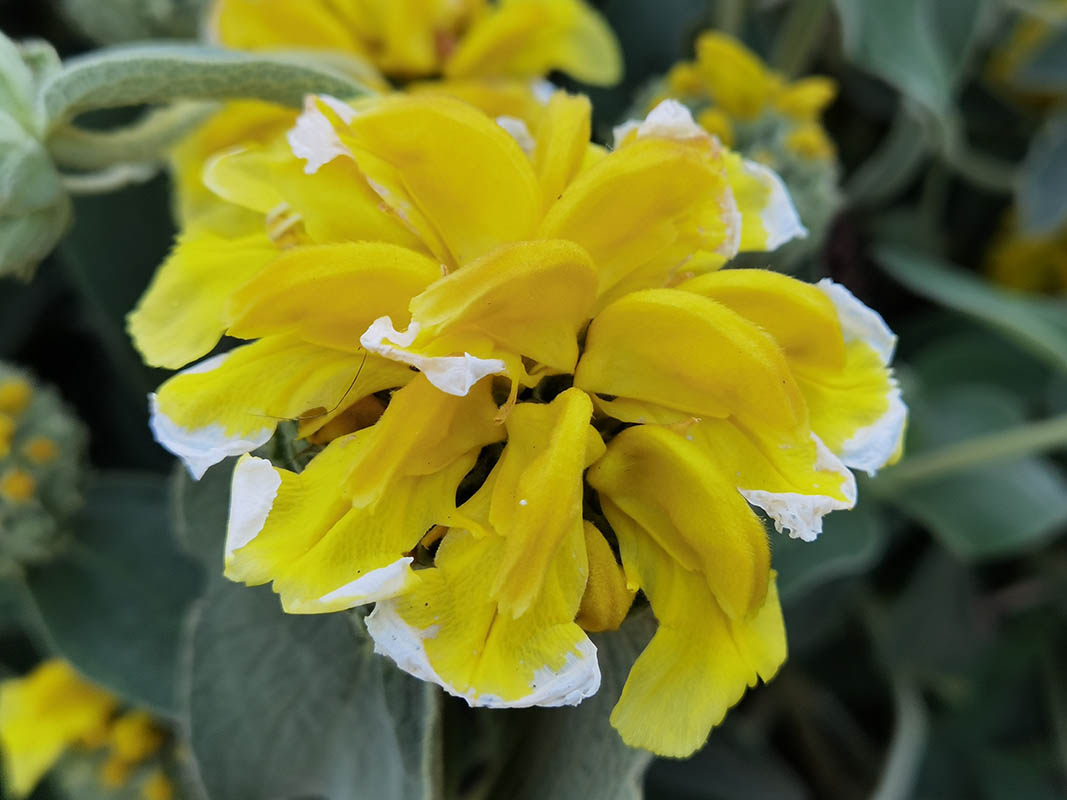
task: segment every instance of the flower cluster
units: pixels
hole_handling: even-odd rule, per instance
[[[94,784],[79,787],[95,796],[99,787],[107,790],[132,789],[140,800],[171,800],[175,793],[162,764],[160,753],[167,735],[145,711],[121,709],[119,700],[105,690],[86,681],[61,659],[43,662],[26,677],[0,682],[0,746],[4,759],[5,787],[13,798],[26,797],[44,776],[67,754],[74,754],[79,763],[69,764],[65,783],[77,784],[82,766],[89,766],[95,774]],[[69,796],[84,796],[80,791]]]
[[[37,563],[54,556],[61,546],[66,523],[82,503],[82,486],[86,439],[83,429],[61,402],[54,390],[37,386],[25,373],[0,363],[0,563],[5,565]]]
[[[839,205],[839,172],[833,144],[820,122],[820,115],[836,96],[837,87],[830,78],[812,75],[791,83],[762,63],[758,56],[732,37],[716,31],[706,31],[697,38],[695,60],[677,63],[662,80],[650,87],[646,110],[666,98],[676,98],[687,106],[702,127],[739,152],[774,169],[784,180],[806,226],[813,232],[816,242]]]
[[[764,270],[719,270],[741,250],[768,251],[805,233],[783,184],[771,170],[726,149],[677,102],[663,102],[642,121],[619,127],[613,150],[590,144],[589,100],[557,91],[532,129],[516,118],[494,119],[460,100],[416,94],[367,97],[351,104],[315,97],[287,134],[212,157],[202,179],[228,213],[226,226],[189,226],[129,320],[130,331],[147,362],[175,368],[210,354],[223,334],[251,342],[205,359],[168,380],[152,398],[154,434],[198,476],[225,457],[241,455],[234,472],[224,571],[233,581],[272,585],[289,613],[323,613],[376,603],[366,623],[378,649],[407,671],[479,706],[573,705],[597,691],[601,677],[589,632],[617,628],[640,589],[660,626],[634,667],[611,720],[628,743],[673,756],[691,753],[751,684],[772,677],[786,656],[785,637],[760,509],[791,536],[813,539],[826,512],[853,507],[857,490],[849,466],[874,472],[899,450],[905,412],[889,367],[895,339],[877,315],[829,280],[813,286]],[[293,420],[314,456],[301,472],[248,453],[270,441],[282,420]]]

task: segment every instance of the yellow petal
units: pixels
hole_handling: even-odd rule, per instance
[[[628,587],[625,575],[610,546],[600,531],[591,522],[585,521],[584,526],[589,576],[576,621],[584,630],[591,632],[616,630],[626,618],[637,591]]]
[[[548,404],[521,403],[514,408],[507,419],[508,440],[503,454],[478,495],[458,510],[457,521],[471,514],[481,526],[504,538],[496,574],[491,585],[491,597],[497,601],[500,611],[517,618],[531,608],[542,590],[545,577],[564,540],[582,539],[583,485],[583,470],[605,451],[599,434],[590,425],[593,408],[588,396],[578,389],[568,389]],[[487,506],[487,519],[478,519],[477,509]]]
[[[733,117],[745,120],[758,116],[766,106],[773,102],[781,86],[781,80],[767,69],[759,59],[741,43],[729,36],[715,31],[709,31],[701,34],[696,46],[699,69],[716,103]]]
[[[730,153],[727,159],[727,166],[731,185],[742,220],[739,249],[743,252],[762,251],[773,251],[793,239],[804,238],[808,235],[784,183],[778,175],[768,167],[755,161],[743,159],[735,153]]]
[[[873,474],[899,453],[908,414],[897,383],[889,367],[897,339],[878,314],[861,303],[844,287],[826,279],[817,285],[833,302],[838,315],[846,345],[846,363],[837,371],[797,365],[794,372],[810,412],[812,429],[846,465]]]
[[[837,95],[837,83],[831,79],[823,76],[808,76],[793,83],[783,90],[776,102],[777,108],[787,115],[801,121],[815,120]]]
[[[26,797],[67,748],[107,725],[118,701],[107,692],[85,681],[65,661],[51,660],[43,663],[25,678],[0,681],[0,743],[4,758],[5,788],[15,797]]]
[[[536,133],[536,146],[534,161],[546,203],[554,203],[580,169],[587,153],[591,131],[591,105],[588,98],[555,91],[548,104]]]
[[[521,119],[534,129],[544,112],[544,104],[540,89],[542,84],[526,79],[510,79],[495,77],[486,77],[415,82],[404,88],[407,93],[418,95],[443,95],[467,102],[494,119],[503,116]]]
[[[218,233],[244,233],[252,226],[260,226],[260,221],[240,208],[235,208],[220,200],[203,182],[202,175],[205,166],[211,157],[225,150],[259,144],[278,136],[293,125],[297,115],[293,109],[257,101],[231,102],[182,141],[172,152],[172,163],[177,195],[177,215],[182,230],[194,226],[206,227]]]
[[[778,531],[788,531],[790,536],[812,542],[822,530],[822,517],[833,511],[851,509],[856,503],[856,486],[854,476],[836,456],[814,435],[801,430],[788,438],[779,433],[767,436],[759,429],[748,429],[735,422],[723,420],[706,420],[691,427],[686,434],[702,446],[705,452],[716,464],[720,474],[733,476],[735,487],[749,503],[762,509],[773,520]]]
[[[772,335],[792,366],[801,365],[839,370],[845,364],[845,348],[841,326],[836,309],[826,293],[814,285],[769,270],[747,269],[727,269],[696,277],[682,284],[677,288],[698,294],[721,303]]]
[[[492,120],[464,102],[445,97],[389,96],[358,104],[358,111],[340,134],[361,168],[385,200],[402,215],[415,211],[448,249],[451,265],[460,266],[480,257],[501,244],[531,238],[541,212],[540,190],[531,164],[516,142]],[[465,202],[456,202],[460,194]]]
[[[328,0],[303,0],[297,5],[288,0],[216,0],[211,15],[211,33],[221,43],[233,49],[254,50],[285,48],[333,49],[358,53],[364,50],[361,42]]]
[[[640,563],[642,585],[659,624],[656,634],[634,664],[610,720],[628,745],[671,757],[687,757],[704,744],[711,729],[720,723],[727,712],[759,678],[770,680],[786,657],[785,632],[774,581],[770,580],[764,603],[751,618],[732,620],[725,616],[699,574],[685,569],[639,530],[620,532],[620,543],[628,572],[631,561]]]
[[[473,465],[482,446],[500,438],[502,431],[493,421],[497,409],[487,389],[460,400],[436,391],[423,379],[396,394],[382,418],[374,426],[331,442],[299,475],[273,467],[264,459],[244,458],[235,470],[227,542],[227,576],[253,585],[272,581],[288,613],[325,613],[389,597],[403,589],[411,581],[409,553],[432,526],[442,522],[455,510],[455,494],[460,481]]]
[[[426,256],[393,244],[363,241],[291,249],[282,254],[267,268],[232,294],[227,305],[230,335],[247,339],[281,333],[291,333],[305,341],[336,349],[353,351],[359,349],[359,338],[374,319],[386,315],[406,324],[408,317],[407,307],[411,299],[441,276],[440,266]]]
[[[445,75],[450,78],[498,75],[521,77],[537,77],[559,69],[585,84],[608,86],[617,83],[622,75],[622,59],[620,47],[610,27],[598,13],[581,0],[505,0],[491,12],[482,16],[465,35],[445,65]]]
[[[312,345],[291,337],[281,336],[267,338],[204,361],[166,381],[153,397],[151,425],[158,442],[183,459],[192,474],[198,479],[208,467],[224,458],[249,452],[269,440],[279,421],[332,410],[343,404],[351,404],[369,394],[404,384],[412,377],[409,369],[365,353],[339,351]]]
[[[436,683],[473,706],[511,707],[575,705],[598,690],[600,679],[595,647],[574,620],[586,578],[585,551],[581,528],[570,530],[549,566],[543,590],[534,606],[518,618],[499,612],[489,590],[503,558],[505,539],[495,535],[477,536],[469,531],[453,529],[444,539],[435,557],[435,567],[415,572],[413,588],[398,597],[378,603],[366,622],[377,652],[387,655],[409,674]]]
[[[666,285],[696,252],[720,250],[730,257],[737,251],[734,232],[736,209],[721,160],[709,138],[698,144],[650,136],[633,142],[601,159],[575,178],[548,212],[541,230],[543,236],[574,240],[590,253],[600,273],[601,304],[634,289]]]
[[[236,288],[262,270],[278,255],[278,251],[263,233],[231,240],[205,231],[194,231],[182,235],[133,311],[127,317],[127,328],[144,360],[152,366],[178,368],[206,354],[215,346],[226,327],[224,311],[228,297]]]
[[[588,470],[587,480],[599,492],[605,514],[622,542],[624,528],[645,530],[668,555],[687,569],[698,572],[728,617],[735,619],[747,618],[763,604],[769,569],[769,548],[764,528],[736,489],[735,476],[722,470],[701,446],[663,427],[647,425],[628,428],[611,441],[604,456]],[[629,564],[624,555],[624,564],[633,589],[643,584],[641,563]]]
[[[575,385],[589,392],[612,397],[598,401],[612,415],[629,422],[653,421],[676,422],[691,416],[724,418],[732,416],[749,425],[777,431],[790,431],[807,426],[805,405],[783,354],[771,336],[721,304],[689,292],[667,289],[634,292],[609,306],[593,320],[575,376]]]

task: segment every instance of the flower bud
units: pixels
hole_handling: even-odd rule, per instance
[[[62,403],[54,390],[36,385],[28,374],[0,363],[0,568],[44,562],[57,554],[65,541],[66,523],[81,506],[86,440],[85,432]]]

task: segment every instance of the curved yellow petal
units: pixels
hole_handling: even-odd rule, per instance
[[[399,246],[382,242],[360,241],[291,249],[278,256],[271,265],[231,294],[226,307],[230,322],[228,332],[235,337],[250,339],[273,334],[290,333],[308,342],[347,351],[359,350],[359,338],[373,320],[383,315],[390,316],[402,323],[407,322],[409,301],[441,276],[440,266],[427,257]]]
[[[781,87],[781,79],[765,68],[760,59],[737,40],[725,34],[715,31],[707,31],[698,38],[696,48],[698,69],[716,104],[721,107],[732,117],[745,120],[758,116],[775,98]]]
[[[492,76],[472,78],[423,81],[410,84],[404,90],[410,95],[435,95],[451,97],[469,103],[494,119],[503,116],[521,119],[534,129],[544,112],[543,83],[526,79],[512,79]]]
[[[591,104],[587,97],[559,91],[553,94],[544,110],[542,118],[536,129],[534,161],[545,202],[550,204],[560,197],[565,189],[581,168],[587,155],[591,133]]]
[[[787,648],[783,621],[774,580],[770,580],[763,605],[749,618],[733,621],[724,614],[699,574],[685,569],[638,528],[619,531],[624,563],[639,562],[643,588],[659,624],[656,634],[633,665],[619,701],[611,715],[611,722],[626,743],[667,757],[686,758],[704,744],[710,731],[759,679],[770,680],[785,660]]]
[[[87,682],[66,662],[54,658],[43,663],[26,677],[0,681],[0,748],[3,752],[5,787],[14,797],[26,797],[45,774],[60,758],[67,748],[105,728],[118,704],[117,699],[104,690]]]
[[[697,444],[674,432],[658,426],[646,425],[626,429],[609,443],[606,454],[588,470],[587,481],[599,492],[604,512],[622,542],[624,532],[620,527],[645,531],[675,562],[698,573],[729,619],[746,619],[762,606],[767,589],[770,559],[769,546],[764,528],[737,490],[735,476],[725,471]],[[644,585],[642,561],[627,562],[624,551],[624,565],[632,588]]]
[[[183,229],[195,226],[206,227],[218,233],[244,233],[261,225],[257,218],[220,200],[203,182],[203,170],[211,157],[225,150],[264,143],[284,133],[295,121],[297,114],[293,109],[257,101],[237,101],[228,104],[177,145],[171,153],[171,161],[176,187],[178,220]]]
[[[585,548],[581,528],[571,528],[548,566],[543,589],[533,607],[517,618],[499,611],[490,591],[503,559],[506,540],[493,534],[478,536],[469,531],[454,529],[447,534],[436,555],[434,568],[417,571],[412,588],[398,597],[378,603],[366,622],[377,652],[391,657],[406,672],[435,683],[474,706],[513,707],[574,705],[597,691],[601,682],[595,647],[574,620],[586,580]]]
[[[208,232],[194,230],[181,236],[136,306],[127,316],[127,329],[144,360],[152,366],[178,368],[208,353],[217,343],[226,327],[225,310],[228,297],[235,289],[261,271],[278,255],[278,251],[264,233],[231,239]]]
[[[736,251],[732,229],[736,210],[720,156],[708,148],[665,138],[651,137],[634,142],[605,156],[578,175],[549,209],[541,229],[542,236],[572,240],[588,250],[599,270],[601,305],[633,289],[665,286],[674,276],[684,271],[690,258],[700,251],[714,252],[718,250],[731,257]]]
[[[832,79],[824,76],[807,76],[791,84],[782,91],[775,103],[778,109],[785,114],[799,121],[814,121],[835,98],[838,90],[836,82]]]
[[[570,388],[548,404],[521,403],[511,411],[506,424],[508,439],[503,454],[479,493],[458,511],[455,524],[462,526],[463,518],[474,510],[476,527],[489,529],[504,539],[490,593],[502,612],[517,618],[531,608],[540,595],[549,566],[565,539],[581,538],[583,503],[583,470],[603,453],[605,447],[598,433],[591,427],[592,403],[584,392]],[[486,510],[485,519],[478,519],[478,510]]]
[[[439,237],[450,256],[450,267],[466,264],[502,244],[531,238],[541,213],[541,193],[531,164],[517,143],[491,119],[462,101],[446,97],[412,97],[397,95],[360,102],[347,125],[336,131],[376,190],[402,217],[412,210],[430,227],[416,226]],[[456,203],[456,192],[461,192],[466,202]]]
[[[288,336],[269,337],[202,362],[166,381],[152,398],[151,428],[158,442],[184,460],[194,477],[199,478],[207,468],[226,457],[247,453],[269,440],[279,421],[332,410],[380,390],[404,385],[413,375],[401,366],[365,353],[345,352],[316,346]]]
[[[616,84],[622,78],[622,59],[621,50],[612,30],[598,12],[580,0],[504,0],[492,11],[480,17],[462,39],[445,65],[445,76],[451,78],[497,75],[524,77],[543,76],[553,70],[559,70],[584,83],[605,86]]]
[[[625,574],[604,536],[591,522],[585,521],[584,526],[589,576],[576,621],[584,630],[591,632],[617,630],[627,616],[637,591],[628,587]]]
[[[696,277],[684,283],[677,288],[698,294],[721,303],[771,334],[791,364],[836,369],[843,367],[846,359],[844,339],[837,311],[828,296],[816,286],[770,270],[750,269],[726,269]]]
[[[730,153],[727,158],[727,167],[732,189],[742,221],[739,248],[741,252],[772,251],[794,239],[805,238],[809,233],[802,223],[783,180],[770,168],[757,162],[742,158],[735,153]]]
[[[454,511],[457,486],[474,463],[482,446],[499,438],[503,431],[492,421],[497,411],[487,390],[459,400],[436,391],[422,380],[399,392],[376,425],[333,441],[299,474],[276,468],[263,459],[245,458],[235,470],[227,539],[227,577],[254,585],[271,581],[288,613],[326,613],[390,597],[404,589],[411,581],[409,553],[432,526],[442,522]]]
[[[672,289],[657,289],[633,293],[607,307],[594,319],[588,331],[585,349],[575,374],[575,385],[600,396],[599,403],[615,417],[632,422],[652,421],[673,422],[690,417],[734,417],[743,423],[776,431],[792,431],[806,428],[806,408],[782,351],[771,336],[724,305],[689,292]]]
[[[889,366],[897,339],[878,314],[861,303],[844,287],[826,279],[817,285],[832,301],[838,314],[846,347],[846,363],[837,371],[797,365],[794,372],[810,412],[812,429],[846,465],[872,473],[899,456],[907,419],[907,409],[903,402],[898,384]]]
[[[735,485],[742,496],[751,504],[762,509],[773,521],[778,532],[787,531],[791,537],[812,542],[822,530],[822,518],[831,511],[851,509],[855,505],[857,494],[854,476],[836,456],[813,434],[797,431],[795,435],[784,437],[778,432],[770,436],[728,420],[706,420],[691,427],[686,434],[702,446],[709,458],[715,462],[721,474],[734,476]]]

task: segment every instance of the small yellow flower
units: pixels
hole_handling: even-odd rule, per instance
[[[1067,228],[1045,236],[1028,235],[1020,231],[1013,214],[1008,213],[986,257],[986,269],[993,281],[1008,288],[1052,294],[1067,294]]]
[[[112,725],[110,736],[110,746],[114,757],[130,764],[141,762],[158,751],[162,745],[164,739],[163,734],[149,714],[143,711],[131,711],[118,718]]]
[[[825,160],[832,159],[836,152],[833,144],[828,137],[824,129],[818,123],[809,122],[800,125],[792,130],[786,137],[786,144],[792,151],[805,158],[813,160]]]
[[[3,751],[8,791],[17,799],[28,795],[40,779],[60,757],[66,749],[106,724],[117,704],[114,697],[82,679],[65,661],[53,660],[41,665],[27,677],[0,682],[0,745]]]
[[[37,488],[37,483],[33,476],[24,469],[16,468],[10,468],[0,476],[0,498],[14,504],[26,502],[34,496]]]
[[[32,386],[26,379],[19,377],[12,377],[0,381],[0,412],[16,417],[23,412],[31,400],[33,392]]]
[[[32,462],[36,464],[46,464],[52,461],[56,457],[58,450],[56,443],[50,438],[43,436],[36,436],[27,441],[23,449],[24,455]]]
[[[753,505],[794,536],[813,539],[826,513],[855,505],[854,468],[877,471],[899,445],[906,413],[889,366],[895,338],[877,315],[832,281],[813,286],[763,270],[719,270],[739,250],[770,251],[805,232],[776,173],[725,149],[679,104],[668,100],[642,120],[619,127],[613,151],[591,145],[589,100],[558,92],[533,129],[516,119],[495,120],[462,101],[418,94],[366,98],[349,106],[331,98],[314,98],[287,136],[210,160],[203,179],[219,198],[260,220],[236,236],[188,228],[128,322],[137,345],[149,363],[178,368],[207,354],[223,334],[251,342],[188,368],[163,384],[153,399],[153,433],[198,476],[226,456],[243,455],[234,470],[225,555],[226,576],[252,585],[271,583],[289,613],[323,613],[376,603],[366,623],[378,649],[405,670],[479,706],[573,705],[598,690],[601,675],[589,631],[618,627],[639,589],[649,598],[661,628],[633,669],[612,720],[627,743],[670,755],[690,754],[750,685],[773,676],[787,652],[766,534]],[[299,474],[247,453],[271,439],[280,419],[299,420],[299,435],[326,444]],[[595,491],[604,515],[591,525],[585,498]],[[459,502],[456,491],[471,473],[486,476]],[[418,545],[431,551],[433,565],[412,569]],[[274,234],[280,208],[289,221],[284,238]]]
[[[144,800],[172,800],[174,796],[174,788],[172,783],[162,770],[155,770],[149,777],[142,786],[141,795]]]

